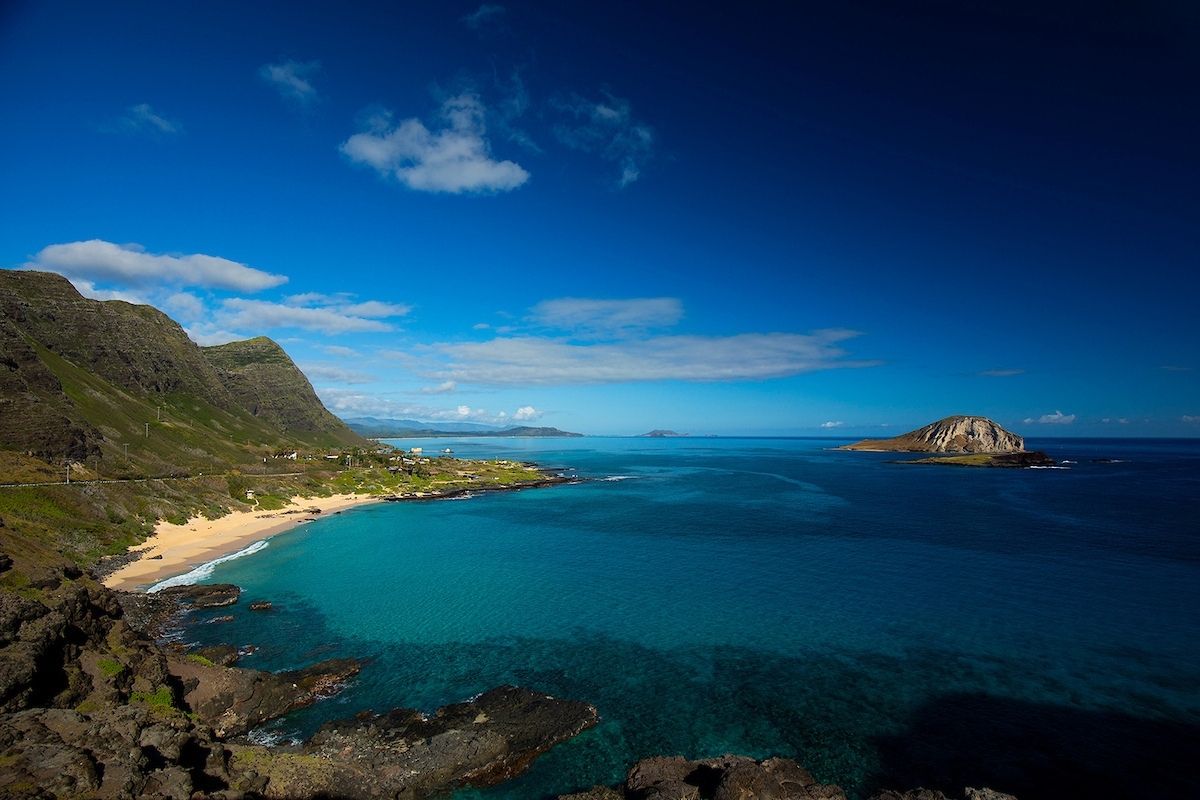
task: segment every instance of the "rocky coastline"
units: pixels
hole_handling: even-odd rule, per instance
[[[0,796],[32,798],[86,797],[249,798],[424,798],[442,796],[461,786],[487,787],[522,774],[540,754],[598,724],[601,712],[584,701],[557,698],[521,687],[501,686],[428,714],[402,707],[380,714],[368,711],[327,724],[303,744],[276,746],[252,743],[245,734],[260,724],[336,694],[366,666],[356,659],[334,659],[289,672],[270,673],[236,667],[237,651],[231,647],[210,647],[193,653],[159,640],[189,609],[229,607],[241,601],[239,588],[228,584],[176,587],[152,595],[117,592],[103,587],[90,573],[65,564],[45,571],[21,590],[0,592]],[[728,756],[699,762],[676,757],[646,759],[633,766],[622,784],[561,797],[571,800],[675,798],[694,800],[845,800],[839,787],[819,784],[797,762],[779,757],[764,761]],[[877,794],[876,800],[950,800],[938,791]],[[965,800],[1011,800],[1008,795],[968,788]],[[0,555],[0,576],[11,563]]]

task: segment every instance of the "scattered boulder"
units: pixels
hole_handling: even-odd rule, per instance
[[[192,654],[217,666],[228,667],[234,666],[239,659],[240,655],[236,647],[229,645],[215,645],[198,648]]]
[[[249,604],[249,610],[258,612],[269,611],[274,607],[271,601],[256,601]]]
[[[240,587],[232,584],[198,584],[165,588],[157,593],[176,602],[196,608],[214,608],[232,605],[238,602],[241,591]]]

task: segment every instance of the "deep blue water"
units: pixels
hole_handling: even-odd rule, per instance
[[[197,613],[187,635],[198,642],[258,645],[243,665],[280,670],[343,654],[373,659],[346,692],[269,727],[270,732],[304,737],[323,722],[366,708],[414,707],[430,710],[506,682],[594,703],[603,724],[541,758],[523,779],[479,794],[490,800],[538,797],[620,779],[628,763],[651,754],[789,756],[857,796],[881,787],[930,786],[957,793],[966,785],[989,785],[1022,797],[1200,797],[1200,441],[1040,440],[1029,444],[1075,463],[1065,470],[982,470],[895,464],[887,454],[831,452],[831,439],[589,439],[444,440],[459,456],[514,457],[574,469],[595,480],[576,485],[447,501],[375,505],[321,520],[279,537],[255,555],[219,564],[207,581],[239,583],[247,600],[271,599],[276,610],[257,615],[238,605],[233,623],[209,624]]]

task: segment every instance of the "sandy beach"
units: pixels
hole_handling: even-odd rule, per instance
[[[200,516],[180,525],[163,521],[158,524],[153,535],[144,543],[132,550],[140,553],[141,557],[104,578],[104,583],[109,589],[134,590],[185,572],[206,562],[237,551],[255,542],[278,534],[303,522],[355,506],[382,501],[382,497],[367,495],[344,494],[313,498],[295,497],[287,508],[271,511],[236,511],[213,521]]]

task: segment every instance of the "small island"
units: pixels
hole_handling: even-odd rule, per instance
[[[900,462],[908,464],[936,464],[954,466],[1004,468],[1022,468],[1054,466],[1056,462],[1044,453],[1026,451],[1023,438],[1007,430],[992,420],[982,416],[954,415],[890,439],[867,439],[837,449],[879,452],[948,453],[953,455],[937,456]]]
[[[686,433],[679,433],[672,430],[656,429],[640,435],[643,438],[682,438],[690,435]]]

